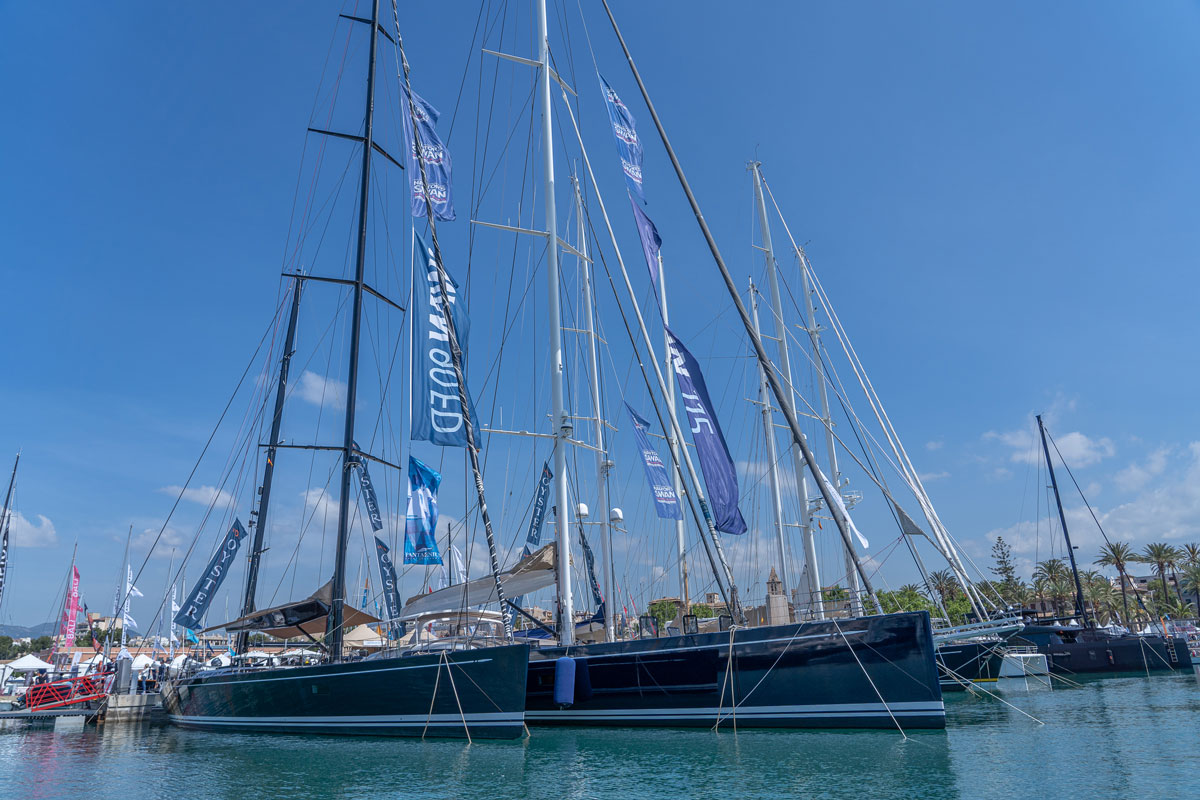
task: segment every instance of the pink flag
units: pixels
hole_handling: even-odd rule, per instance
[[[79,572],[77,567],[73,567],[73,573],[59,634],[64,637],[63,648],[70,648],[74,646],[76,633],[76,620],[79,609]]]

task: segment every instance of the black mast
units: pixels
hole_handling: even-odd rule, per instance
[[[250,615],[256,608],[256,590],[272,486],[274,469],[291,358],[293,354],[302,284],[302,278],[297,277],[294,282],[291,309],[282,355],[272,425],[266,453],[266,463],[257,511],[252,513],[251,524],[254,528],[253,542],[249,557],[242,616]],[[239,631],[236,641],[236,653],[246,653],[249,631]]]
[[[1086,627],[1088,622],[1081,583],[1073,548],[1071,542],[1059,491],[1050,455],[1047,444],[1046,435],[1041,415],[1037,415],[1036,419],[1038,424],[1042,445],[1051,481],[1061,525],[1068,552],[1076,590],[1076,601],[1077,611]]]
[[[352,488],[352,470],[357,458],[354,446],[354,430],[358,364],[368,216],[370,165],[373,142],[373,107],[378,33],[379,0],[373,0],[370,24],[370,37],[360,194],[360,208],[357,241],[346,402],[345,432],[342,450],[342,477],[331,606],[328,614],[325,641],[329,658],[340,661],[342,655],[344,608],[346,591],[345,574],[350,521],[349,507]]]
[[[4,587],[7,576],[7,570],[9,535],[8,513],[20,456],[18,451],[14,464],[2,511],[0,515],[0,600],[2,600]]]

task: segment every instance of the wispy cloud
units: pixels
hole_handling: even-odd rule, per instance
[[[131,540],[131,549],[135,552],[144,552],[154,546],[154,550],[149,554],[154,558],[170,558],[174,550],[181,558],[187,547],[188,540],[182,532],[175,528],[168,526],[159,538],[159,528],[146,528]]]
[[[943,448],[945,444],[943,440],[933,440],[925,443],[925,449],[929,451],[935,451],[939,450]]]
[[[312,487],[300,493],[303,499],[306,511],[314,516],[314,520],[329,519],[336,520],[338,512],[338,500],[330,495],[323,487]]]
[[[1143,488],[1149,481],[1163,473],[1167,465],[1167,460],[1172,448],[1166,447],[1161,447],[1150,454],[1147,458],[1140,462],[1133,462],[1115,474],[1114,481],[1118,488],[1124,491],[1137,491]]]
[[[922,482],[927,482],[941,480],[951,477],[950,473],[946,471],[939,471],[941,472],[927,473],[919,473],[918,476]]]
[[[346,404],[347,384],[343,381],[318,374],[309,370],[304,370],[294,390],[300,398],[314,405],[327,407],[339,410],[345,410]]]
[[[28,519],[18,512],[10,513],[10,528],[11,542],[14,547],[49,547],[57,544],[57,533],[53,522],[45,516],[40,514],[36,515],[37,520],[36,524]]]
[[[224,509],[233,506],[236,499],[229,493],[216,487],[205,485],[197,487],[190,487],[186,489],[177,485],[161,487],[158,492],[172,496],[179,496],[182,492],[182,500],[207,507],[211,505],[215,508]]]
[[[1200,538],[1200,444],[1194,441],[1185,448],[1166,448],[1160,473],[1171,475],[1168,480],[1156,482],[1150,489],[1143,488],[1134,499],[1106,510],[1093,506],[1109,540],[1130,542],[1137,549],[1152,541],[1180,542]],[[1058,520],[1047,515],[1035,521],[1024,521],[988,532],[985,537],[991,541],[1002,535],[1027,567],[1031,567],[1034,557],[1046,558],[1052,542],[1061,547]],[[1081,549],[1078,555],[1084,563],[1090,563],[1104,541],[1088,509],[1068,494],[1064,497],[1068,525],[1073,543]],[[1157,467],[1159,450],[1149,457]],[[1171,452],[1183,455],[1172,464]],[[1089,486],[1089,499],[1095,499],[1093,495]]]
[[[1073,468],[1088,467],[1115,455],[1116,449],[1112,440],[1107,437],[1093,438],[1081,432],[1075,431],[1053,437],[1062,458]],[[1037,464],[1043,457],[1039,434],[1034,416],[1030,414],[1023,427],[1004,432],[988,431],[983,436],[984,440],[997,441],[1010,449],[1009,460],[1016,463]]]

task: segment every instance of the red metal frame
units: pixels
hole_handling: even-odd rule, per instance
[[[116,673],[106,673],[58,680],[51,683],[31,685],[24,694],[25,708],[32,711],[46,710],[84,703],[103,698],[107,695]]]

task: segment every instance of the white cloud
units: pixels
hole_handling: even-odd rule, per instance
[[[314,405],[330,407],[339,410],[345,410],[346,404],[347,384],[340,380],[320,375],[306,369],[302,374],[294,390],[300,398]]]
[[[11,544],[15,547],[45,547],[57,545],[57,533],[54,525],[50,519],[40,514],[36,515],[38,523],[34,524],[17,511],[10,515],[10,528]]]
[[[925,442],[925,449],[931,451],[936,451],[942,449],[944,446],[944,441],[940,440],[936,440],[932,441]]]
[[[331,520],[336,521],[339,508],[338,500],[330,496],[324,488],[314,487],[300,493],[304,500],[305,509],[307,514],[312,514],[314,521],[325,520]]]
[[[1108,437],[1093,438],[1075,430],[1054,438],[1058,451],[1072,469],[1090,466],[1116,454],[1115,445]],[[1005,432],[989,431],[983,435],[983,439],[997,441],[1011,449],[1010,460],[1017,463],[1038,464],[1044,457],[1039,434],[1034,417],[1029,416],[1024,427]]]
[[[942,472],[928,473],[919,473],[918,476],[922,482],[927,482],[945,479],[951,477],[950,473],[946,471],[940,471]]]
[[[1200,540],[1200,442],[1193,442],[1186,449],[1184,462],[1172,465],[1168,454],[1162,471],[1172,477],[1140,492],[1134,499],[1106,510],[1095,510],[1109,540],[1130,542],[1136,550],[1153,541],[1179,542]],[[1002,535],[1026,566],[1031,566],[1034,557],[1047,558],[1052,544],[1061,552],[1062,546],[1058,520],[1044,517],[1036,522],[1028,521],[986,533],[988,541]],[[1066,514],[1073,544],[1079,547],[1077,559],[1090,566],[1104,540],[1086,507],[1068,495]]]
[[[171,558],[173,550],[178,552],[181,558],[186,549],[188,542],[183,533],[172,527],[167,527],[159,538],[159,528],[146,528],[131,541],[131,549],[135,552],[148,551],[153,545],[154,549],[150,556],[156,558]],[[157,546],[155,542],[156,536],[158,537]]]
[[[220,509],[228,508],[234,505],[235,499],[231,494],[215,487],[206,485],[184,489],[176,485],[159,488],[158,492],[173,496],[178,496],[182,493],[183,500],[201,505],[206,507],[211,506]]]
[[[1116,474],[1114,481],[1119,489],[1126,491],[1137,491],[1141,489],[1152,479],[1162,474],[1166,468],[1168,457],[1172,449],[1168,447],[1163,447],[1154,451],[1141,463],[1133,462]]]

